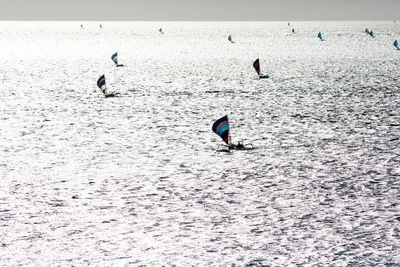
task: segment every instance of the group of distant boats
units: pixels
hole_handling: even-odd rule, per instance
[[[215,121],[212,127],[213,132],[215,132],[225,142],[225,146],[229,149],[221,151],[240,150],[250,150],[255,148],[252,144],[245,144],[242,142],[238,142],[237,144],[233,144],[230,137],[229,132],[229,122],[228,117],[227,115]],[[106,85],[105,75],[101,75],[97,82],[97,85],[105,97],[114,97],[120,94],[116,92],[108,92]],[[262,79],[269,78],[269,75],[263,74],[261,71],[259,57],[253,62],[253,66],[259,78]],[[118,63],[118,52],[115,52],[111,57],[112,61],[115,63],[116,67],[124,67],[124,65]],[[366,28],[364,32],[375,39],[373,31]],[[321,41],[325,41],[322,36],[322,32],[318,32],[317,36]],[[400,50],[397,39],[393,44],[397,50]],[[232,35],[228,35],[228,42],[235,43],[233,40]],[[293,34],[297,34],[294,29],[289,22],[288,25],[290,27]],[[159,30],[160,35],[164,33],[161,27]],[[101,23],[98,27],[102,28]],[[84,25],[81,25],[82,30]]]

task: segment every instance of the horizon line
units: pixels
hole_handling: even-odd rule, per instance
[[[311,20],[286,20],[282,19],[276,20],[46,20],[14,19],[0,19],[0,22],[282,22],[280,21],[287,22],[311,22],[309,21],[323,22],[327,21],[332,22],[355,22],[360,21],[358,22],[369,21],[397,21],[397,19],[353,19],[349,20],[347,19],[343,20],[335,19],[327,19],[321,20],[319,19],[315,20],[309,19]]]

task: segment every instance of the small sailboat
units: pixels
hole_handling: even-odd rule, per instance
[[[229,34],[228,39],[231,43],[234,43],[233,39],[232,41],[232,36],[230,35]]]
[[[98,26],[102,29],[103,28],[101,24]]]
[[[162,29],[161,27],[159,30],[160,34],[164,34],[163,30]]]
[[[242,150],[247,150],[254,149],[254,147],[252,144],[248,144],[244,145],[243,142],[238,142],[238,144],[233,144],[230,137],[229,132],[229,121],[227,115],[225,115],[225,116],[215,121],[212,127],[213,132],[214,132],[219,136],[220,136],[225,143],[225,148],[226,146],[230,152],[231,149]]]
[[[393,44],[397,49],[398,50],[400,50],[400,48],[398,44],[398,42],[396,39]]]
[[[100,77],[97,82],[97,86],[99,87],[106,98],[109,97],[114,97],[118,94],[114,92],[108,93],[107,91],[105,79],[105,75],[104,75],[100,76]]]
[[[258,58],[254,61],[253,66],[257,73],[259,77],[259,79],[269,78],[269,76],[268,75],[264,75],[261,73],[260,66],[259,58]]]
[[[374,38],[374,34],[372,30],[370,31],[367,27],[365,30],[365,33],[369,35]]]
[[[111,57],[111,58],[116,65],[116,67],[123,67],[124,65],[122,64],[118,64],[118,52],[115,52]]]
[[[321,41],[325,41],[322,37],[322,35],[320,31],[317,36],[318,36],[318,37]]]

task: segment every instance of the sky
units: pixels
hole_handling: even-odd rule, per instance
[[[273,21],[278,20],[289,21],[312,20],[392,20],[400,17],[400,0],[0,0],[0,20],[56,20],[97,21],[120,20],[136,21],[147,20],[212,20],[237,20]]]

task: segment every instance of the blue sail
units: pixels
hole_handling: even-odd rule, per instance
[[[372,29],[369,33],[370,36],[373,37],[374,37],[374,35]]]
[[[113,54],[111,58],[116,65],[118,65],[118,53],[117,52]]]
[[[365,30],[365,33],[370,34],[370,32],[367,27]]]
[[[395,47],[399,49],[398,45],[398,41],[396,39],[393,44]]]
[[[320,31],[318,34],[318,38],[322,41],[322,35]]]
[[[229,144],[229,123],[227,115],[225,115],[225,116],[221,118],[214,122],[213,127],[212,125],[212,130],[222,138],[226,144]]]

